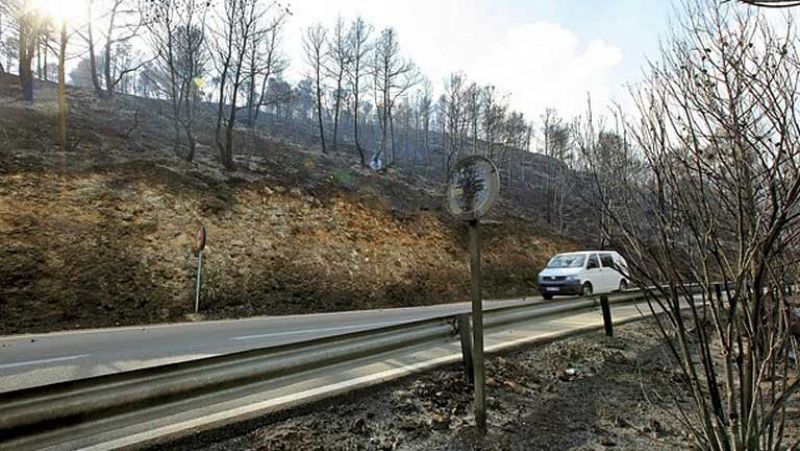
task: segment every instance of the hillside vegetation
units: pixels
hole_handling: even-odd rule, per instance
[[[237,152],[236,171],[224,171],[210,147],[211,137],[200,134],[197,158],[191,164],[173,155],[171,136],[158,101],[124,96],[100,101],[88,91],[68,89],[72,151],[59,150],[54,86],[37,83],[38,100],[33,104],[21,101],[15,76],[0,77],[0,247],[0,334],[181,320],[193,307],[196,259],[191,251],[192,235],[201,222],[209,229],[201,313],[207,318],[394,307],[466,301],[469,285],[464,226],[450,219],[441,209],[440,183],[415,175],[392,171],[376,173],[359,165],[348,150],[325,155],[280,138],[280,130],[270,130],[271,137],[248,131],[248,151]],[[545,233],[535,218],[537,205],[505,196],[483,226],[485,294],[487,298],[534,294],[535,273],[552,253],[577,247],[577,243]]]

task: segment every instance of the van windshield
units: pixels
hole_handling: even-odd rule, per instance
[[[575,254],[560,254],[562,255],[557,255],[550,260],[547,266],[549,268],[578,268],[583,266],[585,259],[585,255]]]

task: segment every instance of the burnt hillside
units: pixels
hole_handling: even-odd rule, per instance
[[[210,318],[405,306],[466,300],[468,290],[466,245],[462,228],[442,211],[440,175],[427,176],[400,166],[380,174],[361,167],[345,144],[338,153],[323,155],[293,135],[282,136],[275,126],[237,131],[236,171],[226,171],[216,162],[210,118],[201,126],[197,159],[189,163],[175,155],[166,108],[158,101],[122,96],[102,101],[86,90],[68,89],[71,151],[59,150],[55,87],[38,83],[35,103],[20,102],[16,77],[0,76],[0,250],[0,334],[169,321],[191,313],[196,260],[191,251],[192,233],[200,222],[206,223],[209,236],[202,313]],[[532,167],[525,183],[505,183],[502,197],[483,229],[486,294],[487,298],[533,294],[535,273],[552,253],[581,246],[577,242],[550,234],[540,218],[536,170]]]

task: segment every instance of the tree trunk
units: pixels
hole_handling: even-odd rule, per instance
[[[33,29],[33,25],[29,22],[33,19],[28,17],[21,20],[19,35],[19,59],[18,63],[19,67],[19,75],[23,96],[23,100],[31,102],[34,100],[33,85],[33,74],[32,67],[33,49],[29,41],[33,40],[36,33]]]
[[[49,48],[49,38],[47,34],[45,34],[44,41],[44,50],[43,59],[44,73],[44,77],[43,77],[45,81],[49,81],[49,78],[47,66],[47,57],[48,53],[47,49]]]
[[[186,157],[186,161],[193,161],[196,149],[196,139],[193,132],[194,116],[194,107],[197,101],[195,88],[190,83],[188,91],[189,91],[186,96],[185,106],[187,118],[186,124],[184,125],[185,133],[188,143],[188,153]]]
[[[337,150],[338,136],[339,118],[341,101],[342,93],[342,83],[344,72],[343,66],[341,66],[337,76],[336,99],[335,97],[334,112],[333,137],[332,147],[335,152]]]
[[[318,57],[316,67],[316,81],[317,111],[319,130],[321,142],[322,153],[327,153],[324,131],[323,120],[322,100],[322,96],[320,66],[319,55]]]
[[[106,90],[105,95],[108,97],[112,97],[115,89],[115,81],[111,71],[112,52],[111,47],[112,43],[111,38],[114,26],[118,6],[120,2],[115,2],[110,15],[107,33],[107,37],[104,49],[104,70],[106,86]]]
[[[390,135],[391,155],[391,163],[389,164],[394,164],[396,159],[395,146],[395,138],[393,117],[390,109],[387,113],[389,126]]]
[[[251,129],[255,123],[255,117],[254,108],[255,104],[256,68],[256,47],[254,43],[251,49],[249,79],[249,86],[247,102],[247,126]]]
[[[44,79],[43,75],[42,66],[42,60],[41,56],[42,52],[42,36],[37,36],[36,55],[36,75],[40,80]]]
[[[215,129],[215,138],[220,156],[220,161],[224,166],[228,160],[225,144],[221,141],[221,134],[222,124],[224,117],[226,80],[230,69],[230,56],[231,46],[229,43],[228,50],[229,52],[227,57],[223,64],[220,78],[219,97],[217,113],[217,119]]]
[[[61,148],[65,153],[68,149],[67,136],[67,109],[65,91],[65,57],[67,41],[67,29],[66,20],[62,20],[61,35],[58,71],[58,87],[57,91],[59,115],[59,132]]]
[[[240,76],[238,72],[234,82],[234,86],[230,111],[230,115],[227,121],[225,140],[225,149],[223,161],[223,165],[230,170],[234,170],[233,151],[233,134],[235,125],[236,113],[236,103],[238,95],[239,87],[238,85]]]
[[[359,108],[357,89],[358,90],[356,83],[355,105],[354,112],[354,137],[355,145],[360,157],[360,162],[362,166],[366,166],[366,163],[364,151],[359,142],[359,132],[358,134],[359,126],[358,114]]]
[[[104,97],[104,93],[99,81],[97,74],[97,68],[95,51],[93,37],[92,14],[92,0],[87,3],[87,14],[88,18],[87,23],[87,40],[89,55],[90,71],[90,75],[95,92],[100,98]]]
[[[105,97],[112,97],[115,89],[113,76],[111,70],[111,46],[110,42],[107,42],[104,47],[104,74],[106,85]]]
[[[359,142],[358,126],[359,126],[358,116],[360,107],[359,100],[359,91],[360,63],[358,59],[356,59],[355,64],[353,78],[354,76],[354,88],[353,92],[354,98],[354,140],[356,148],[360,158],[360,162],[362,166],[366,166],[365,154]]]

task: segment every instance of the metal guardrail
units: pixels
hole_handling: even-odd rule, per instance
[[[23,447],[36,443],[37,435],[67,430],[100,419],[128,414],[143,409],[189,399],[214,392],[281,377],[290,376],[340,363],[378,354],[416,346],[438,340],[450,341],[459,337],[459,323],[464,327],[464,315],[447,315],[430,319],[282,345],[119,373],[0,393],[0,449]],[[505,307],[486,311],[484,320],[486,328],[495,328],[543,317],[596,308],[600,305],[596,297],[553,304],[541,304]],[[645,294],[637,289],[607,296],[611,304],[618,304],[644,300]],[[464,342],[462,333],[462,347],[469,346]],[[466,358],[469,349],[464,348]]]

